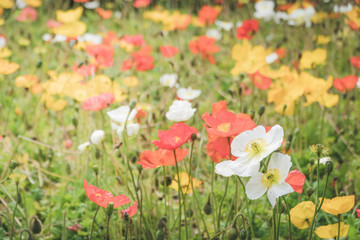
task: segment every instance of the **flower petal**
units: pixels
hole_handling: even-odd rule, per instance
[[[276,199],[281,196],[285,195],[294,191],[292,187],[289,184],[285,182],[282,182],[284,183],[272,185],[269,189],[267,195],[270,202],[273,208],[274,208],[276,203]]]

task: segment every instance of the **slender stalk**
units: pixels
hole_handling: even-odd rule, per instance
[[[338,233],[337,240],[340,240],[340,227],[341,223],[340,225],[341,221],[341,216],[339,213],[337,217],[338,219]]]
[[[112,217],[107,217],[106,232],[106,236],[107,237],[103,238],[107,240],[110,239],[110,235],[109,230],[110,218]]]
[[[100,207],[101,206],[97,206],[97,208],[94,215],[91,227],[90,235],[89,240],[93,239],[92,238],[93,231],[94,229],[94,225],[97,214]]]
[[[178,164],[176,156],[176,154],[175,150],[173,150],[174,154],[175,161],[176,165],[177,176],[178,180],[177,183],[178,181],[178,189],[179,205],[179,234],[178,239],[181,240],[181,213],[182,205],[181,201],[182,193],[180,180],[180,176]],[[190,178],[190,182],[192,182],[191,180]]]
[[[19,201],[19,195],[18,184],[19,184],[17,181],[16,185],[16,189],[17,195],[15,206],[12,217],[11,227],[9,233],[10,231],[10,240],[13,240],[14,235],[15,221],[15,216]]]
[[[225,188],[224,194],[223,196],[219,206],[218,217],[218,228],[220,228],[220,224],[221,214],[222,207],[225,197],[226,197],[229,183],[229,178],[226,179]]]
[[[249,220],[249,223],[251,231],[251,237],[255,237],[254,234],[255,234],[252,223],[252,217],[250,212],[248,199],[246,195],[246,190],[245,186],[240,177],[238,177],[240,183],[244,191],[245,200],[247,212]]]
[[[284,201],[286,205],[288,218],[289,232],[289,240],[292,240],[292,226],[291,222],[290,209],[289,205],[285,198],[283,198],[283,202]]]
[[[272,216],[273,220],[273,240],[276,240],[277,235],[276,218],[277,218],[276,214],[277,216],[276,211],[276,205],[273,210],[273,218]]]
[[[320,158],[318,158],[317,161],[317,186],[316,197],[316,201],[317,205],[319,202],[319,198],[318,200],[319,196],[319,190],[320,186],[319,185],[319,181],[320,177],[319,176],[319,172]]]

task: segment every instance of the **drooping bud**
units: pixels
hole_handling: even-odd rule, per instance
[[[241,228],[240,235],[240,239],[242,240],[246,240],[247,238],[247,231],[243,228],[242,230]]]
[[[30,228],[31,232],[35,234],[39,234],[40,233],[42,229],[42,225],[40,219],[35,215],[31,217],[30,222]]]
[[[264,114],[265,110],[265,106],[263,105],[259,107],[258,112],[259,117],[260,117]]]
[[[210,215],[212,212],[212,206],[210,201],[210,197],[209,195],[208,200],[203,209],[205,214],[208,215]]]
[[[332,172],[333,168],[333,162],[331,161],[327,161],[325,165],[327,172],[327,174],[330,174]]]
[[[109,202],[107,207],[106,210],[106,214],[108,218],[110,218],[113,212],[114,206],[113,202]]]
[[[164,240],[165,238],[165,233],[162,229],[158,229],[156,232],[156,240]]]
[[[38,62],[36,66],[36,68],[41,68],[43,62],[41,60],[39,61]]]
[[[234,227],[232,227],[226,231],[226,235],[229,240],[236,240],[239,236],[239,232],[235,225],[232,226]]]

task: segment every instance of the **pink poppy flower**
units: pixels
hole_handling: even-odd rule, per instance
[[[108,107],[108,105],[111,105],[114,101],[114,95],[111,93],[104,93],[97,96],[91,97],[83,102],[82,107],[84,109],[90,111],[98,111]]]

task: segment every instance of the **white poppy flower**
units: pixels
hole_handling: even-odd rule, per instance
[[[81,152],[83,152],[88,148],[86,147],[90,146],[90,142],[88,141],[78,146],[78,150]]]
[[[274,153],[271,157],[269,162],[267,172],[263,173],[258,172],[252,176],[246,186],[246,194],[248,198],[252,200],[260,198],[267,191],[267,196],[273,208],[275,207],[277,198],[281,196],[285,195],[294,191],[292,187],[285,181],[288,175],[290,169],[292,165],[290,158],[290,156],[279,153]]]
[[[265,21],[269,21],[275,14],[274,9],[275,5],[273,1],[260,1],[255,4],[255,8],[254,17],[260,19],[264,19]]]
[[[356,86],[357,84],[357,88],[360,88],[360,78],[359,76]]]
[[[118,108],[108,112],[107,113],[111,120],[118,123],[125,123],[125,122],[130,110],[130,107],[128,106],[122,106]],[[132,121],[135,117],[137,113],[137,111],[138,110],[134,109],[130,112],[130,114],[127,120],[130,121]]]
[[[192,100],[196,98],[201,95],[201,90],[194,90],[190,87],[188,88],[179,88],[177,91],[177,95],[180,99],[187,100]]]
[[[26,7],[27,5],[27,3],[23,0],[16,0],[16,4],[17,8],[22,9]]]
[[[122,13],[119,11],[115,11],[114,16],[116,17],[114,18],[120,19],[122,17]]]
[[[288,21],[289,17],[289,16],[286,12],[280,11],[278,13],[277,11],[273,17],[274,21],[278,24],[283,20],[284,21]]]
[[[103,41],[103,39],[101,35],[89,33],[86,33],[81,36],[80,36],[77,38],[79,42],[90,42],[94,44],[101,44]]]
[[[292,12],[289,16],[289,22],[288,20],[289,25],[294,25],[298,26],[304,24],[305,24],[306,27],[310,27],[311,25],[311,19],[315,13],[315,9],[312,7],[310,6],[305,9],[297,9]]]
[[[195,108],[192,108],[191,103],[187,101],[179,100],[175,100],[171,106],[170,105],[169,110],[166,114],[167,119],[171,121],[182,122],[180,121],[185,121],[191,118],[194,114],[196,110]]]
[[[42,36],[43,41],[48,42],[52,39],[52,38],[51,34],[47,33]]]
[[[160,84],[164,86],[167,86],[171,88],[175,86],[175,85],[177,81],[178,77],[179,76],[175,73],[171,74],[165,74],[160,77]]]
[[[334,5],[333,10],[336,13],[346,13],[352,11],[353,7],[349,2],[347,5],[340,5],[340,6],[336,4]]]
[[[237,175],[241,177],[247,177],[252,176],[255,172],[259,171],[260,163],[261,161],[281,146],[283,140],[284,132],[282,127],[278,125],[274,125],[271,129],[267,134],[265,128],[262,126],[258,126],[252,130],[248,130],[241,133],[235,137],[231,144],[231,154],[238,158],[234,161],[224,161],[216,165],[215,169],[215,173],[219,174],[223,176],[228,177],[233,175]]]
[[[274,52],[270,54],[265,57],[265,59],[266,63],[270,64],[274,62],[278,59],[278,54],[275,52]]]
[[[104,137],[105,133],[103,130],[96,130],[91,134],[90,138],[90,142],[93,144],[98,145],[100,144]]]
[[[221,32],[217,29],[209,29],[208,31],[207,29],[206,36],[208,37],[215,38],[213,39],[219,40],[223,37],[222,36]]]
[[[327,162],[331,160],[330,157],[323,157],[325,158],[320,158],[319,161],[320,163],[325,165],[326,163]]]
[[[0,35],[0,48],[2,48],[6,46],[7,41],[5,37]]]
[[[129,123],[131,124],[127,124],[126,128],[126,132],[128,136],[132,136],[137,134],[139,132],[140,126],[139,124],[135,123]],[[124,126],[126,125],[120,125],[122,126],[118,126],[118,129],[117,127],[116,132],[119,138],[122,139],[123,132],[124,130]]]
[[[57,34],[55,36],[51,41],[55,43],[58,42],[65,42],[67,39],[67,37],[63,35]]]
[[[216,26],[227,31],[229,31],[233,28],[234,24],[231,22],[226,22],[218,20],[216,20],[215,23]]]
[[[99,7],[100,5],[98,1],[90,1],[92,2],[88,2],[84,3],[84,7],[88,9],[95,9]]]

